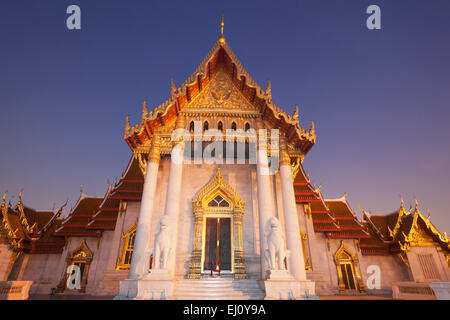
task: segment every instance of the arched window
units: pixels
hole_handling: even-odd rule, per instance
[[[194,121],[191,121],[190,124],[189,128],[189,132],[192,133],[194,132]]]
[[[250,128],[250,124],[247,122],[245,125],[245,131],[248,131]]]
[[[237,128],[236,124],[234,121],[231,126],[232,131],[233,130],[236,130]]]
[[[119,257],[117,265],[116,270],[129,270],[131,263],[135,240],[137,221],[132,225],[123,233],[122,238],[122,248],[121,253]]]
[[[222,121],[219,121],[218,124],[218,130],[219,130],[223,132],[223,125]]]
[[[229,207],[229,203],[224,199],[223,198],[222,196],[218,195],[208,203],[208,207]]]
[[[209,125],[208,121],[205,121],[203,127],[203,131],[205,131],[209,129]]]

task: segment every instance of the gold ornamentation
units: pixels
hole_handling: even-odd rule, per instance
[[[313,142],[315,143],[316,140],[315,125],[313,121],[311,121],[311,127],[309,133],[310,136]]]
[[[134,153],[135,158],[138,160],[139,167],[144,177],[146,176],[147,161],[142,153]]]
[[[344,280],[344,276],[346,276],[348,280],[351,276],[353,278],[353,282],[355,285],[354,289],[364,293],[365,289],[365,285],[360,275],[358,265],[358,260],[356,256],[346,247],[343,240],[341,240],[341,244],[334,256],[335,263],[337,267],[339,289],[341,293],[345,291],[346,282]],[[342,274],[345,269],[346,275]],[[350,289],[352,289],[350,285]]]
[[[406,255],[405,257],[403,252],[400,253],[397,254],[397,255],[402,262],[408,267],[409,267],[409,263]]]
[[[292,114],[292,119],[293,119],[298,122],[299,120],[299,109],[297,103],[295,106],[295,111],[293,115]]]
[[[311,204],[309,203],[307,203],[303,205],[304,207],[304,213],[306,217],[311,217]]]
[[[159,136],[160,135],[154,134],[152,138],[150,153],[149,152],[148,161],[151,162],[156,162],[156,163],[160,161],[161,145],[161,140]]]
[[[245,209],[245,202],[238,194],[223,178],[219,167],[216,176],[199,192],[197,196],[192,202],[195,219],[193,248],[192,257],[189,266],[190,268],[188,278],[193,279],[200,279],[203,268],[203,259],[204,234],[206,219],[207,216],[220,217],[230,217],[232,226],[231,231],[231,258],[232,264],[231,269],[236,279],[244,279],[248,277],[245,272],[246,266],[246,262],[243,253],[242,224],[242,219]],[[219,195],[230,205],[225,207],[212,207],[208,206],[211,200],[217,197]]]
[[[296,157],[293,163],[291,163],[292,171],[292,177],[293,181],[294,181],[299,171],[300,171],[301,157]]]
[[[223,32],[224,26],[224,16],[222,12],[222,14],[220,27],[220,34],[219,41],[221,45],[225,44],[225,40]]]
[[[232,112],[241,114],[245,114],[251,111],[255,112],[259,112],[259,110],[249,102],[233,84],[231,79],[221,67],[220,69],[215,72],[211,80],[199,95],[198,95],[186,106],[184,108],[186,112],[192,111],[194,110],[198,112],[210,112],[214,111],[214,113],[221,112]]]
[[[177,90],[176,86],[174,82],[173,78],[171,78],[171,94],[172,96],[175,95],[175,94]]]
[[[126,122],[124,130],[124,137],[126,138],[128,136],[131,129],[130,122],[129,123],[129,118],[127,115],[126,119],[125,123]]]
[[[121,252],[118,258],[118,261],[116,266],[116,270],[130,270],[131,259],[134,247],[134,242],[136,233],[137,225],[137,219],[122,235],[122,247]]]
[[[147,118],[149,113],[147,108],[146,105],[146,101],[143,102],[143,107],[142,112],[141,121],[143,121]]]
[[[310,271],[312,270],[312,268],[308,254],[307,247],[307,243],[306,245],[307,239],[307,234],[305,233],[300,229],[300,234],[302,246],[303,256],[304,258],[305,270]]]
[[[194,212],[202,208],[206,208],[209,201],[214,191],[221,191],[222,196],[226,199],[229,199],[233,210],[237,209],[243,212],[245,209],[245,202],[239,195],[223,178],[221,174],[220,168],[218,168],[217,173],[213,179],[202,189],[194,200],[193,199]]]
[[[266,88],[265,92],[267,96],[269,99],[270,100],[272,99],[271,86],[271,82],[272,81],[268,80],[267,88]]]
[[[279,153],[280,151],[279,158],[279,162],[280,166],[285,165],[291,165],[291,160],[287,150],[287,145],[286,138],[283,136],[285,135],[280,135],[280,144],[279,149],[280,147]]]

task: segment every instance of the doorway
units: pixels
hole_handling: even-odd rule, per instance
[[[231,255],[231,218],[217,217],[206,217],[204,255],[203,259],[204,263],[203,268],[204,272],[211,271],[211,267],[217,271],[220,267],[221,272],[232,272]]]

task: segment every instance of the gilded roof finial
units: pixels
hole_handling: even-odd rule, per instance
[[[402,197],[400,197],[401,199],[401,205],[400,209],[403,209],[404,207],[404,201]]]
[[[416,198],[414,199],[415,201],[415,211],[419,210],[418,209],[418,202]]]
[[[270,100],[272,99],[271,88],[271,82],[272,81],[268,80],[267,88],[266,88],[265,92],[267,96],[268,96]]]
[[[309,132],[311,137],[312,137],[314,141],[316,140],[315,127],[315,125],[313,121],[311,121],[311,127]]]
[[[144,101],[143,104],[142,115],[141,119],[143,120],[147,117],[149,112],[148,111],[147,107],[146,106],[146,101]]]
[[[222,12],[221,23],[220,25],[221,27],[219,41],[221,44],[222,46],[225,42],[225,40],[223,32],[224,22],[224,15]]]
[[[218,167],[216,177],[219,179],[223,178],[222,177],[220,167]]]
[[[124,135],[126,136],[130,130],[131,128],[129,120],[129,119],[128,115],[126,118],[126,122],[124,130]]]
[[[293,115],[292,118],[298,122],[299,118],[299,109],[297,103],[295,106],[295,110]]]
[[[21,196],[22,198],[22,193],[23,189],[21,189],[18,196],[19,198],[19,202],[17,202],[21,204],[22,203],[22,199]]]
[[[177,90],[177,89],[174,82],[173,78],[171,78],[171,94],[174,95]]]
[[[428,222],[431,218],[431,214],[429,209],[427,209],[428,216],[427,217]]]

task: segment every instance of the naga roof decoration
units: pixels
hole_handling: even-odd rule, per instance
[[[4,238],[10,245],[12,250],[16,252],[35,253],[61,253],[66,242],[54,236],[54,232],[59,226],[61,222],[60,217],[63,209],[67,203],[58,209],[50,211],[38,211],[30,208],[24,205],[20,193],[19,196],[19,201],[13,208],[6,203],[6,195],[3,196],[3,200],[0,209],[1,219],[0,230]]]
[[[251,77],[241,64],[221,33],[220,38],[214,45],[202,62],[194,72],[178,89],[171,79],[171,97],[153,110],[149,112],[145,103],[143,107],[142,122],[132,127],[127,116],[124,137],[133,152],[137,147],[147,145],[155,131],[162,129],[175,121],[176,116],[188,106],[198,96],[211,80],[212,76],[222,67],[230,77],[232,83],[240,92],[258,111],[271,126],[279,129],[285,133],[289,143],[305,155],[315,143],[316,137],[313,123],[310,131],[305,131],[298,123],[298,108],[292,117],[272,102],[272,95],[270,81],[267,89],[263,90]]]
[[[361,239],[360,246],[363,254],[397,254],[408,251],[411,246],[439,246],[448,253],[450,253],[450,244],[446,233],[440,233],[431,222],[430,218],[425,218],[419,210],[417,200],[415,208],[407,211],[403,208],[403,199],[399,210],[387,215],[376,215],[370,214],[363,210],[362,211],[368,230],[371,235],[371,239]]]

